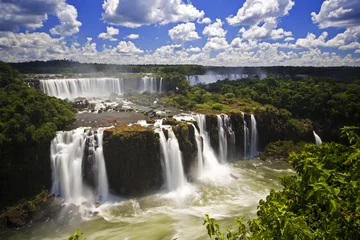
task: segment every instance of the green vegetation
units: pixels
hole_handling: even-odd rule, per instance
[[[182,94],[177,94],[165,97],[161,99],[161,103],[176,107],[177,108],[188,110],[192,110],[200,112],[215,113],[228,112],[232,110],[240,109],[253,110],[257,107],[260,107],[261,105],[253,101],[249,100],[245,100],[237,99],[231,94],[225,94],[225,95],[207,92],[207,91],[198,87],[186,87]]]
[[[119,65],[109,64],[87,63],[83,63],[67,60],[54,60],[52,61],[38,61],[19,63],[11,63],[11,66],[18,69],[22,74],[57,74],[68,75],[81,73],[83,74],[94,73],[100,76],[116,75],[120,73],[169,73],[174,72],[185,75],[202,75],[211,73],[216,74],[241,73],[248,74],[252,76],[269,75],[282,79],[296,78],[300,79],[308,76],[327,77],[332,77],[350,82],[360,78],[360,68],[356,67],[284,67],[280,66],[272,67],[221,67],[194,65]]]
[[[7,64],[0,62],[0,208],[10,205],[24,197],[30,197],[41,191],[44,184],[44,178],[48,179],[49,174],[43,171],[50,170],[49,153],[48,149],[50,142],[55,136],[57,131],[63,129],[74,120],[74,112],[71,106],[64,101],[48,96],[42,92],[31,88],[25,84],[19,72],[14,70]],[[32,179],[31,184],[28,179]]]
[[[263,105],[268,104],[280,109],[285,109],[298,119],[312,119],[315,128],[321,128],[325,134],[325,138],[329,140],[339,140],[339,134],[337,130],[346,125],[358,125],[360,121],[360,80],[350,84],[332,79],[322,78],[313,78],[297,80],[280,80],[272,78],[268,78],[263,80],[252,79],[233,81],[226,80],[207,85],[202,86],[203,89],[215,94],[234,94],[237,99],[248,99],[259,103]]]
[[[48,96],[40,91],[31,88],[24,84],[19,73],[0,61],[0,151],[0,155],[6,154],[9,149],[27,144],[35,144],[47,140],[51,140],[55,135],[56,131],[62,129],[74,120],[74,112],[70,105],[61,100]]]
[[[237,230],[228,230],[226,234],[222,233],[219,226],[214,219],[207,216],[204,222],[208,231],[209,238],[220,239],[314,239],[360,239],[360,137],[356,133],[360,128],[354,127],[343,127],[342,134],[349,142],[347,146],[337,143],[325,143],[318,147],[314,145],[306,145],[302,152],[298,154],[294,153],[290,154],[289,161],[299,175],[282,178],[284,189],[278,192],[272,190],[265,200],[260,200],[257,214],[259,218],[248,221],[248,229],[241,219],[236,220]]]
[[[67,239],[70,240],[86,240],[86,238],[81,239],[81,238],[83,234],[83,232],[82,234],[78,228],[75,233]]]
[[[47,190],[43,190],[42,192],[38,194],[34,197],[28,200],[22,200],[15,205],[7,208],[6,209],[0,216],[0,229],[8,227],[13,228],[20,227],[24,225],[26,220],[37,210],[41,207],[40,206],[46,203],[48,199],[48,194]]]
[[[290,153],[294,152],[296,153],[300,153],[306,143],[304,142],[295,143],[291,140],[287,141],[283,141],[279,140],[279,141],[269,143],[266,147],[263,153],[260,155],[261,159],[278,158],[280,158],[285,159],[289,157]]]

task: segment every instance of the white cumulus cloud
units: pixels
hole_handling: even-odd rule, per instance
[[[187,22],[189,23],[180,24],[169,30],[168,33],[172,41],[179,42],[193,41],[194,40],[201,39],[196,31],[196,28],[195,23],[193,23]]]
[[[55,35],[69,36],[79,32],[79,27],[83,24],[77,20],[78,15],[77,10],[74,6],[67,4],[65,0],[38,0],[34,1],[12,0],[2,0],[0,3],[0,31],[6,31],[17,32],[21,26],[32,30],[42,27],[44,22],[48,19],[48,15],[55,15],[59,20],[60,24],[51,29],[50,32]]]
[[[286,31],[281,28],[277,29],[278,19],[283,16],[287,15],[294,5],[295,3],[291,0],[246,0],[242,7],[238,11],[236,16],[229,16],[227,19],[228,24],[234,26],[243,25],[250,26],[247,30],[244,27],[240,29],[241,36],[245,39],[270,39],[275,40],[284,38],[292,36],[292,32]]]
[[[246,0],[242,7],[238,11],[236,16],[231,16],[227,18],[227,22],[231,25],[236,26],[241,24],[244,25],[257,25],[265,19],[271,17],[277,18],[282,16],[287,15],[294,5],[296,3],[291,0]]]
[[[204,28],[203,33],[203,34],[208,36],[209,37],[225,37],[227,32],[227,31],[223,29],[223,24],[224,24],[221,19],[216,19],[216,21],[212,24],[209,25]]]
[[[140,37],[139,34],[131,34],[126,37],[129,39],[134,40],[139,38]]]
[[[360,25],[360,5],[358,0],[327,0],[324,1],[318,14],[314,12],[311,13],[312,19],[313,22],[319,25],[320,28],[337,27],[349,28],[350,27],[356,27]]]
[[[101,18],[106,22],[116,25],[120,25],[128,27],[139,27],[143,25],[158,24],[156,23],[163,24],[179,22],[187,22],[203,18],[204,12],[199,10],[190,3],[186,3],[181,0],[108,0],[104,0],[103,6],[104,12]]]
[[[111,27],[106,27],[107,31],[102,33],[100,33],[98,37],[102,39],[107,39],[111,41],[115,41],[117,40],[114,36],[119,34],[119,29],[118,29]]]
[[[198,18],[197,23],[202,24],[210,24],[211,23],[211,19],[209,18],[202,18],[204,19],[199,19]]]

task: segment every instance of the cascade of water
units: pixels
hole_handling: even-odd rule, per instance
[[[123,94],[123,79],[115,78],[81,78],[77,79],[58,79],[40,80],[40,87],[47,95],[65,99],[65,98],[72,99],[79,97],[98,97],[107,96],[113,93],[121,95]]]
[[[234,131],[233,132],[231,121],[229,116],[228,115],[224,115],[224,126],[227,131],[228,137],[229,135],[229,140],[227,146],[228,144],[228,153],[227,158],[228,160],[236,158],[235,157],[235,151],[236,139]]]
[[[95,157],[96,163],[98,166],[97,188],[97,193],[98,197],[101,201],[105,201],[108,197],[109,193],[109,188],[107,175],[105,161],[103,153],[103,137],[104,129],[98,129],[97,140],[98,147],[96,148],[95,153]]]
[[[192,86],[196,85],[200,83],[206,84],[213,83],[219,80],[221,81],[222,80],[228,79],[232,81],[235,80],[249,78],[257,76],[258,77],[261,79],[268,77],[264,74],[258,73],[260,74],[221,74],[223,75],[218,74],[214,74],[198,75],[188,76],[187,78],[189,82]]]
[[[156,92],[158,91],[157,82],[156,78],[154,77],[144,76],[141,80],[141,88],[140,86],[141,91],[148,91],[152,93]]]
[[[163,79],[161,76],[160,81],[160,86],[159,91],[160,93],[164,92],[163,87]]]
[[[97,187],[97,194],[100,199],[105,201],[108,196],[108,184],[104,159],[102,149],[102,141],[103,129],[100,129],[99,134],[89,136],[87,130],[83,128],[78,128],[78,129],[66,132],[58,132],[57,135],[51,144],[51,162],[53,174],[53,181],[52,192],[57,195],[59,195],[64,198],[66,202],[80,203],[84,200],[93,199],[93,195],[91,191],[89,191],[83,182],[83,168],[82,170],[86,141],[88,137],[92,142],[97,141],[97,144],[92,143],[92,146],[97,145],[97,148],[89,149],[95,153],[95,162],[96,166],[92,169],[97,169],[97,171],[94,175],[98,177],[95,179]]]
[[[256,120],[253,114],[251,114],[251,140],[250,157],[252,158],[257,157],[259,153],[258,150],[258,134]]]
[[[208,133],[206,130],[206,116],[203,114],[199,114],[194,116],[194,118],[196,121],[199,127],[200,131],[200,136],[202,137],[203,141],[203,149],[202,153],[203,163],[203,169],[201,172],[201,174],[207,171],[211,172],[219,168],[219,163],[212,148],[210,144],[210,138]]]
[[[227,137],[225,127],[224,127],[225,125],[223,121],[223,119],[221,115],[217,115],[217,122],[219,141],[219,158],[222,163],[223,163],[227,162],[227,158],[228,152],[227,153],[228,148]]]
[[[322,142],[321,138],[317,135],[315,131],[313,131],[313,132],[315,139],[315,143],[318,147],[319,146],[323,143]]]
[[[247,123],[245,119],[245,114],[242,112],[241,111],[242,114],[244,126],[244,136],[243,140],[244,144],[244,159],[247,159],[248,157],[248,147],[250,143],[249,142],[249,129],[247,125]]]
[[[197,176],[201,176],[202,172],[203,174],[204,166],[203,151],[203,147],[202,138],[198,130],[195,126],[194,124],[190,124],[194,129],[195,137],[197,148],[197,159],[198,163],[197,170]]]
[[[171,191],[178,189],[184,186],[187,182],[185,177],[184,172],[182,161],[182,154],[180,150],[178,141],[171,127],[161,126],[161,128],[156,130],[160,136],[160,142],[162,155],[163,165],[165,172],[165,177],[168,190]],[[167,130],[168,135],[168,139],[166,139],[165,135],[162,129]]]

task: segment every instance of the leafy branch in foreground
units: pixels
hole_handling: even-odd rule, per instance
[[[78,228],[75,233],[67,239],[70,240],[81,240],[80,238],[82,237],[83,233],[82,234]],[[81,239],[84,240],[86,240],[86,238]]]
[[[341,134],[348,139],[350,145],[346,146],[336,143],[325,143],[318,147],[314,145],[306,145],[300,154],[291,153],[289,159],[299,176],[291,176],[281,179],[284,189],[278,193],[272,190],[265,200],[260,200],[256,219],[248,221],[249,232],[246,236],[246,229],[243,223],[236,221],[240,229],[233,231],[228,230],[227,236],[222,233],[215,220],[206,215],[205,223],[210,238],[231,240],[236,239],[333,239],[360,239],[360,139],[355,131],[360,129],[357,127],[344,127]]]

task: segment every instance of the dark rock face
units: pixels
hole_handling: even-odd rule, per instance
[[[217,122],[217,116],[213,114],[209,115],[206,115],[206,127],[209,134],[210,140],[210,144],[216,153],[218,153],[219,149],[219,138]]]
[[[98,176],[95,174],[97,173],[96,168],[97,166],[95,160],[95,151],[98,146],[98,141],[97,137],[96,132],[89,131],[87,139],[86,137],[86,139],[83,158],[82,160],[82,164],[83,180],[87,185],[92,187],[94,189],[96,188],[96,184],[95,182]]]
[[[136,196],[144,194],[154,190],[160,189],[163,184],[160,149],[160,142],[159,135],[150,129],[136,129],[132,131],[119,131],[110,129],[104,132],[103,148],[110,189],[124,196]]]
[[[0,161],[0,210],[7,206],[11,205],[24,198],[32,197],[40,192],[44,189],[50,189],[51,185],[51,178],[50,147],[50,142],[44,142],[39,144],[38,144],[21,149],[13,150],[10,155],[4,155]]]
[[[231,121],[232,127],[233,130],[235,134],[235,138],[236,142],[235,143],[234,160],[241,159],[244,155],[244,121],[243,117],[241,113],[231,113],[229,116]]]
[[[174,127],[173,125],[173,130],[178,140],[179,144],[180,151],[182,152],[183,159],[183,163],[184,171],[186,175],[189,180],[192,180],[192,171],[191,173],[192,168],[197,161],[197,155],[198,151],[195,136],[195,130],[193,126],[189,125],[188,124],[188,123],[183,122]]]

